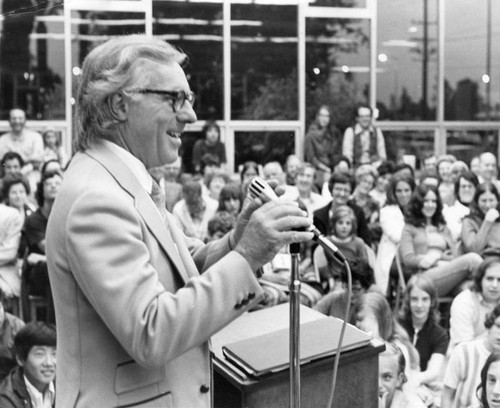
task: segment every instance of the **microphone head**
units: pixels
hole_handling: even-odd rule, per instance
[[[256,176],[252,180],[249,186],[249,192],[253,199],[258,198],[265,202],[270,201],[278,199],[278,197],[274,191],[267,182],[260,177]]]

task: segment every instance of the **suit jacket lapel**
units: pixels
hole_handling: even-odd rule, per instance
[[[167,255],[177,270],[184,282],[188,281],[189,277],[174,241],[169,231],[168,224],[162,218],[154,202],[124,162],[102,143],[100,143],[85,152],[104,166],[116,180],[118,184],[134,198],[135,207],[156,239]]]

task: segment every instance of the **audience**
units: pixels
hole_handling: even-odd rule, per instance
[[[480,371],[491,352],[500,352],[500,304],[497,304],[493,310],[487,314],[484,324],[487,330],[486,336],[482,338],[460,344],[452,351],[447,365],[443,382],[444,386],[442,394],[441,408],[462,407],[468,407],[472,404],[478,402],[475,391],[480,383]]]
[[[460,291],[459,286],[467,280],[472,278],[472,271],[483,259],[475,253],[470,253],[458,256],[457,249],[442,213],[442,203],[436,187],[423,185],[417,188],[408,205],[404,228],[402,234],[400,246],[400,252],[405,274],[410,275],[420,273],[429,278],[434,284],[438,292],[442,297],[455,291]]]
[[[243,198],[241,192],[241,188],[239,184],[233,182],[225,185],[222,189],[219,195],[218,205],[217,212],[227,212],[235,218],[238,216],[241,210],[243,202]]]
[[[497,159],[492,153],[488,152],[483,152],[479,157],[479,173],[478,177],[480,182],[489,182],[495,185],[497,189],[500,187],[497,180],[497,175],[498,171],[497,164]]]
[[[204,187],[206,187],[205,194],[212,199],[218,201],[220,193],[223,187],[230,181],[230,177],[224,172],[220,169],[215,169],[205,177],[204,183]]]
[[[62,168],[64,168],[68,161],[67,155],[62,146],[61,145],[61,135],[54,130],[50,129],[45,131],[42,135],[44,146],[44,151],[43,158],[42,162],[46,162],[50,160],[55,160],[59,162]]]
[[[449,155],[444,155],[439,157],[437,165],[437,172],[439,184],[438,189],[443,205],[452,205],[455,199],[454,194],[454,182],[452,174],[452,165],[456,160],[453,156]]]
[[[223,236],[234,228],[236,224],[236,219],[234,215],[226,211],[217,211],[215,215],[211,218],[207,225],[208,233],[208,238],[206,242],[216,240],[223,237]]]
[[[370,195],[377,203],[380,209],[385,205],[387,198],[387,193],[392,177],[394,169],[394,164],[391,162],[382,162],[377,168],[377,175],[374,188],[370,191]]]
[[[302,164],[302,161],[298,156],[294,155],[289,155],[286,160],[285,165],[285,172],[286,176],[285,181],[287,185],[295,185],[296,177],[297,173],[299,169]]]
[[[8,151],[3,157],[1,161],[1,178],[9,175],[21,173],[21,169],[22,169],[24,165],[24,161],[21,156],[21,155],[13,151]]]
[[[34,407],[54,407],[55,395],[54,381],[56,370],[56,331],[55,326],[41,322],[30,322],[17,333],[14,340],[16,359],[18,364],[0,384],[0,407],[5,408]]]
[[[464,250],[477,253],[483,256],[500,255],[500,202],[498,190],[493,183],[482,183],[477,186],[470,208],[470,214],[463,219],[463,223],[461,235]]]
[[[481,263],[474,272],[472,286],[459,294],[452,301],[450,312],[450,351],[459,343],[470,341],[478,338],[485,333],[484,321],[487,314],[497,305],[500,300],[500,257],[490,257]]]

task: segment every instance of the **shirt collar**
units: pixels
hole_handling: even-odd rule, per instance
[[[23,375],[24,380],[28,394],[29,394],[34,408],[43,408],[46,406],[53,406],[54,404],[55,392],[55,388],[52,380],[46,390],[43,394],[31,383],[25,375]],[[46,405],[45,401],[48,397],[50,405]]]
[[[150,195],[152,191],[153,179],[142,162],[133,155],[128,151],[120,146],[110,141],[103,139],[104,144],[111,150],[123,161],[136,177],[139,182],[144,189],[149,193]]]

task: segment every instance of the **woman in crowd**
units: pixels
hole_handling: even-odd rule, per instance
[[[60,164],[63,169],[66,165],[68,160],[67,155],[61,145],[61,141],[60,136],[55,130],[51,129],[45,131],[42,135],[44,144],[43,162],[47,162],[49,160],[57,160]]]
[[[455,196],[456,198],[453,204],[449,206],[444,206],[443,213],[448,227],[452,235],[453,239],[457,242],[461,239],[461,235],[462,225],[464,217],[470,213],[470,209],[469,208],[474,196],[475,190],[478,184],[479,184],[477,176],[470,172],[466,172],[459,175],[455,183]]]
[[[220,193],[224,186],[230,181],[230,177],[226,173],[219,169],[215,169],[207,175],[205,179],[206,194],[211,198],[218,201]]]
[[[354,319],[353,323],[360,329],[370,334],[374,337],[397,344],[401,349],[405,357],[406,365],[406,369],[405,374],[410,378],[419,371],[419,359],[418,352],[412,344],[407,333],[401,325],[397,322],[388,302],[383,295],[375,291],[371,291],[361,295],[354,306],[353,313]]]
[[[485,317],[494,307],[500,300],[500,257],[490,257],[481,263],[474,272],[473,285],[456,296],[452,303],[450,313],[450,351],[459,343],[473,340],[484,334],[487,331],[484,325]]]
[[[403,304],[399,313],[399,321],[408,334],[412,342],[415,346],[419,354],[420,360],[420,371],[415,377],[415,383],[431,386],[440,379],[444,361],[448,346],[448,335],[445,329],[439,324],[438,297],[436,290],[432,282],[428,279],[422,276],[416,275],[410,279],[405,290]]]
[[[405,223],[404,218],[404,211],[409,202],[415,187],[415,183],[414,178],[403,176],[394,177],[389,187],[387,197],[387,203],[380,211],[380,223],[382,235],[378,249],[375,266],[375,278],[377,286],[383,294],[387,292],[390,270],[395,257]]]
[[[192,162],[195,173],[201,173],[203,169],[202,161],[202,157],[208,154],[215,156],[218,160],[220,166],[224,167],[226,163],[226,155],[224,143],[220,141],[220,126],[214,121],[207,121],[202,130],[203,138],[196,141],[193,147],[192,158]]]
[[[305,160],[315,166],[316,170],[316,177],[315,184],[319,190],[324,183],[328,181],[334,163],[335,153],[341,148],[341,136],[337,129],[331,123],[331,113],[328,106],[322,104],[317,111],[315,119],[310,125],[305,136],[305,144],[304,148]]]
[[[20,174],[14,174],[5,177],[3,181],[2,190],[2,194],[4,198],[4,203],[9,206],[17,209],[21,215],[23,222],[25,218],[33,213],[37,209],[29,200],[29,195],[31,190],[29,182]]]
[[[497,189],[494,184],[488,183],[482,183],[477,186],[470,208],[470,214],[464,218],[461,236],[464,250],[474,252],[483,256],[500,255],[500,243],[499,194]]]
[[[242,191],[242,196],[245,197],[247,192],[248,185],[254,177],[260,175],[259,166],[256,162],[252,161],[246,161],[242,166],[240,172],[241,187]]]
[[[482,258],[473,252],[457,257],[457,249],[442,213],[442,204],[438,191],[434,186],[422,185],[417,188],[410,201],[401,240],[400,249],[401,257],[405,270],[405,274],[412,274],[421,273],[430,279],[434,284],[438,292],[442,297],[454,291],[459,290],[459,286],[465,281],[472,278],[472,271],[481,263]]]
[[[217,212],[225,211],[233,215],[236,219],[241,209],[242,204],[241,191],[241,186],[237,183],[229,183],[224,186],[221,191],[219,197],[219,204]]]
[[[494,351],[487,359],[480,373],[481,382],[477,389],[477,396],[480,401],[480,408],[500,408],[500,353]]]
[[[391,162],[383,162],[376,168],[378,175],[376,178],[374,188],[370,191],[370,195],[377,203],[380,209],[386,204],[388,191],[392,177],[392,174],[394,170],[394,164]]]
[[[370,192],[374,187],[375,181],[378,177],[378,173],[372,165],[368,164],[365,164],[358,167],[355,173],[356,186],[351,198],[354,202],[357,205],[363,209],[366,220],[371,230],[375,229],[375,225],[378,225],[379,213],[379,207],[377,201],[371,197]]]

